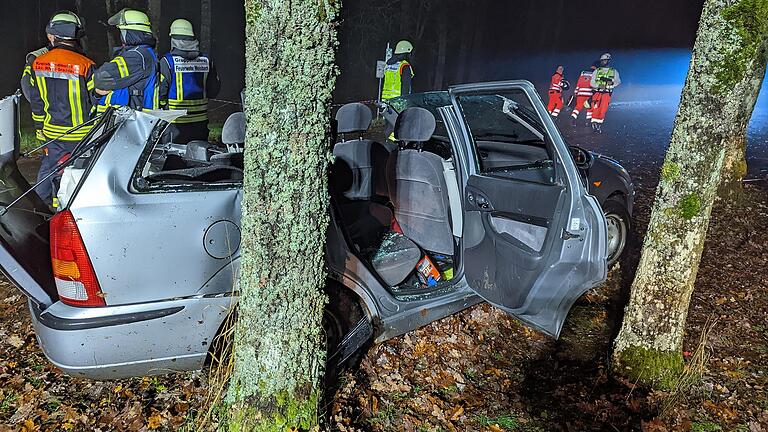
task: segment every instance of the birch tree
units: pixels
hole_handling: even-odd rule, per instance
[[[311,429],[317,422],[317,406],[320,394],[319,384],[325,357],[321,317],[327,299],[323,293],[325,232],[329,221],[326,168],[330,160],[329,132],[330,104],[337,73],[335,64],[336,28],[335,22],[340,6],[337,0],[246,0],[246,81],[245,110],[247,121],[244,194],[242,205],[242,252],[239,290],[241,294],[234,338],[234,368],[226,401],[230,407],[229,429],[234,430],[264,430]]]
[[[661,169],[661,178],[637,273],[631,289],[631,296],[620,332],[615,343],[613,358],[613,370],[635,382],[663,388],[672,385],[683,368],[682,346],[684,327],[713,206],[723,173],[734,153],[734,149],[743,146],[748,123],[753,111],[766,68],[766,51],[768,43],[768,0],[705,0],[689,70],[665,161]]]

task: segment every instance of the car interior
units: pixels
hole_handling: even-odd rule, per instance
[[[417,107],[407,108],[398,115],[394,128],[394,141],[378,142],[364,137],[371,127],[372,113],[370,108],[360,103],[344,105],[336,114],[337,130],[341,140],[333,147],[335,161],[331,168],[331,189],[344,227],[359,255],[365,259],[396,296],[411,296],[428,294],[452,285],[457,261],[458,239],[461,234],[461,206],[457,179],[450,144],[443,139],[435,139],[436,118],[429,110]]]
[[[142,178],[150,185],[206,184],[227,183],[238,183],[243,181],[243,168],[244,164],[243,153],[245,138],[245,119],[242,111],[231,115],[224,124],[222,132],[222,143],[218,144],[205,141],[192,141],[187,144],[164,143],[160,142],[154,147],[145,167],[142,173]]]

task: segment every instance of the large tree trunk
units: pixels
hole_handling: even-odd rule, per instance
[[[711,213],[728,155],[732,148],[743,145],[746,131],[765,72],[768,31],[768,7],[764,0],[706,0],[704,6],[689,71],[666,158],[661,171],[661,178],[639,265],[621,330],[615,343],[613,370],[633,381],[662,388],[672,385],[683,365],[682,342],[685,323]]]
[[[324,364],[325,350],[321,321],[326,298],[323,292],[325,235],[328,222],[327,166],[330,159],[329,133],[330,103],[337,73],[335,63],[336,29],[335,22],[340,4],[334,0],[246,0],[246,96],[247,135],[244,193],[242,205],[242,252],[239,288],[241,294],[235,328],[234,351],[235,364],[227,398],[231,408],[231,428],[239,430],[287,430],[290,426],[307,430],[316,422],[320,375]]]

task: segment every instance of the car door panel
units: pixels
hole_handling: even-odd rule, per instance
[[[475,166],[467,167],[467,179],[464,190],[465,230],[463,246],[464,270],[467,282],[482,298],[545,333],[557,337],[572,303],[589,288],[604,280],[606,275],[606,232],[605,221],[597,201],[587,194],[566,146],[530,83],[519,81],[459,86],[451,89],[455,112],[454,121],[458,122],[467,156],[464,160],[477,161]],[[497,111],[519,108],[508,100],[527,100],[530,107],[528,111],[508,116],[514,121],[527,123],[517,131],[499,131],[499,136],[521,136],[526,133],[544,131],[545,151],[531,153],[527,147],[509,140],[510,151],[502,148],[504,143],[478,141],[481,145],[475,146],[473,131],[473,115],[485,122],[475,129],[494,127],[480,112],[462,112],[462,100],[474,108],[499,107]],[[539,159],[522,161],[525,166],[547,158],[548,164],[526,167],[514,167],[527,156]],[[503,118],[496,124],[504,124],[508,119]],[[510,98],[503,96],[503,92],[510,92]],[[504,172],[504,166],[511,166],[509,171]],[[490,161],[494,166],[482,166]],[[539,175],[527,175],[537,171]]]
[[[51,268],[48,226],[48,220],[51,216],[49,208],[34,191],[22,196],[31,186],[21,174],[17,165],[19,155],[18,110],[18,96],[11,96],[0,101],[0,267],[9,280],[35,303],[43,307],[50,305],[57,296]],[[6,211],[6,205],[17,202]]]

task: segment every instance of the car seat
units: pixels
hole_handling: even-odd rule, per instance
[[[383,231],[390,225],[392,218],[392,210],[386,205],[388,202],[386,182],[386,163],[390,150],[375,141],[363,139],[361,135],[369,129],[372,119],[372,112],[368,107],[360,103],[351,103],[340,108],[336,115],[337,132],[344,140],[334,146],[333,154],[336,158],[331,170],[331,182],[334,192],[337,196],[336,202],[344,224],[353,242],[361,249],[368,249],[380,241]]]
[[[402,149],[392,153],[389,159],[387,171],[389,195],[394,207],[395,218],[404,235],[425,250],[446,255],[454,255],[454,239],[451,224],[451,210],[443,158],[434,153],[418,150],[422,145],[431,139],[436,127],[436,121],[434,115],[424,108],[412,107],[401,112],[395,124],[395,139],[401,143]]]

